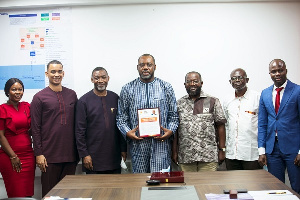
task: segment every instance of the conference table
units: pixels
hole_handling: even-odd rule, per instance
[[[75,197],[98,199],[116,199],[120,200],[122,199],[139,200],[141,196],[142,187],[175,187],[184,185],[189,186],[194,186],[199,199],[206,199],[205,194],[211,193],[222,194],[224,189],[247,189],[248,191],[255,190],[289,190],[300,198],[300,195],[296,193],[290,188],[265,170],[238,170],[234,171],[197,172],[184,172],[184,183],[162,183],[157,186],[148,186],[146,182],[151,174],[110,174],[88,175],[83,174],[81,175],[69,175],[62,179],[46,196],[59,196],[65,198],[77,198]]]

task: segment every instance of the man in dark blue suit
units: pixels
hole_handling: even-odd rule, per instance
[[[288,173],[292,189],[299,193],[300,193],[300,86],[293,83],[287,79],[287,69],[284,61],[280,59],[273,59],[269,66],[269,73],[274,83],[275,84],[262,91],[260,100],[258,120],[258,136],[259,158],[259,162],[262,166],[267,164],[268,171],[283,182],[285,182],[285,169],[287,168]]]

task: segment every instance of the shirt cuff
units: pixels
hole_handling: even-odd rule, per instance
[[[300,149],[298,153],[299,155],[300,153]]]
[[[265,154],[265,148],[263,147],[259,147],[258,149],[259,155],[261,155]],[[300,152],[300,151],[299,150],[299,152]]]

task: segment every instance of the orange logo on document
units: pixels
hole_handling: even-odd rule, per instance
[[[153,122],[157,121],[157,117],[151,117],[147,118],[141,118],[141,122],[143,123],[144,122]]]

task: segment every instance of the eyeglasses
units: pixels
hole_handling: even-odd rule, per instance
[[[149,67],[151,67],[155,65],[152,63],[142,63],[138,64],[139,68],[140,66],[141,68],[146,66],[147,65]]]
[[[246,79],[248,77],[238,76],[233,76],[232,78],[231,76],[231,81],[235,81],[239,80],[242,81]]]

